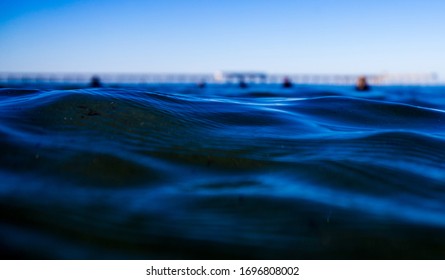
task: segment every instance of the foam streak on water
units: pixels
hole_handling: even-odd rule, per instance
[[[53,259],[100,258],[119,258],[266,259],[301,258],[307,259],[404,258],[445,258],[445,87],[377,87],[368,92],[356,92],[347,87],[296,86],[290,89],[282,89],[275,85],[257,86],[241,89],[228,85],[214,85],[201,90],[188,84],[148,88],[140,87],[60,90],[0,89],[0,255],[4,258],[49,258]]]

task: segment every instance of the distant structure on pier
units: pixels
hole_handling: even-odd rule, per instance
[[[258,72],[216,72],[214,75],[214,80],[215,82],[226,83],[237,83],[241,84],[254,83],[267,83],[268,76],[266,73]]]

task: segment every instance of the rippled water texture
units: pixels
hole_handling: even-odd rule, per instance
[[[376,87],[368,92],[356,92],[348,87],[295,86],[291,89],[281,89],[278,85],[258,86],[242,89],[229,85],[209,86],[202,90],[189,85],[61,90],[0,89],[0,254],[1,258],[100,259],[226,259],[375,259],[445,259],[445,87]]]

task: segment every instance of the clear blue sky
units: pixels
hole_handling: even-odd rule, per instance
[[[445,1],[441,0],[270,0],[95,0],[88,1],[71,0],[0,0],[0,71],[125,72],[171,72],[212,73],[218,70],[253,70],[274,73],[340,73],[344,74],[367,73],[438,73],[442,80],[445,76]]]

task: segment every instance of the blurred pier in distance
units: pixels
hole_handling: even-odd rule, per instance
[[[8,73],[0,73],[0,86],[6,87],[12,86],[56,84],[65,85],[83,85],[87,86],[90,84],[92,77],[98,77],[104,86],[123,85],[129,84],[133,85],[156,84],[228,84],[238,84],[240,80],[250,84],[282,84],[286,79],[295,85],[301,84],[316,85],[354,85],[359,77],[364,75],[319,74],[270,74],[259,72],[218,72],[214,74],[151,73],[85,73]],[[373,74],[365,75],[370,85],[435,85],[439,83],[437,75],[433,74],[421,74]]]

